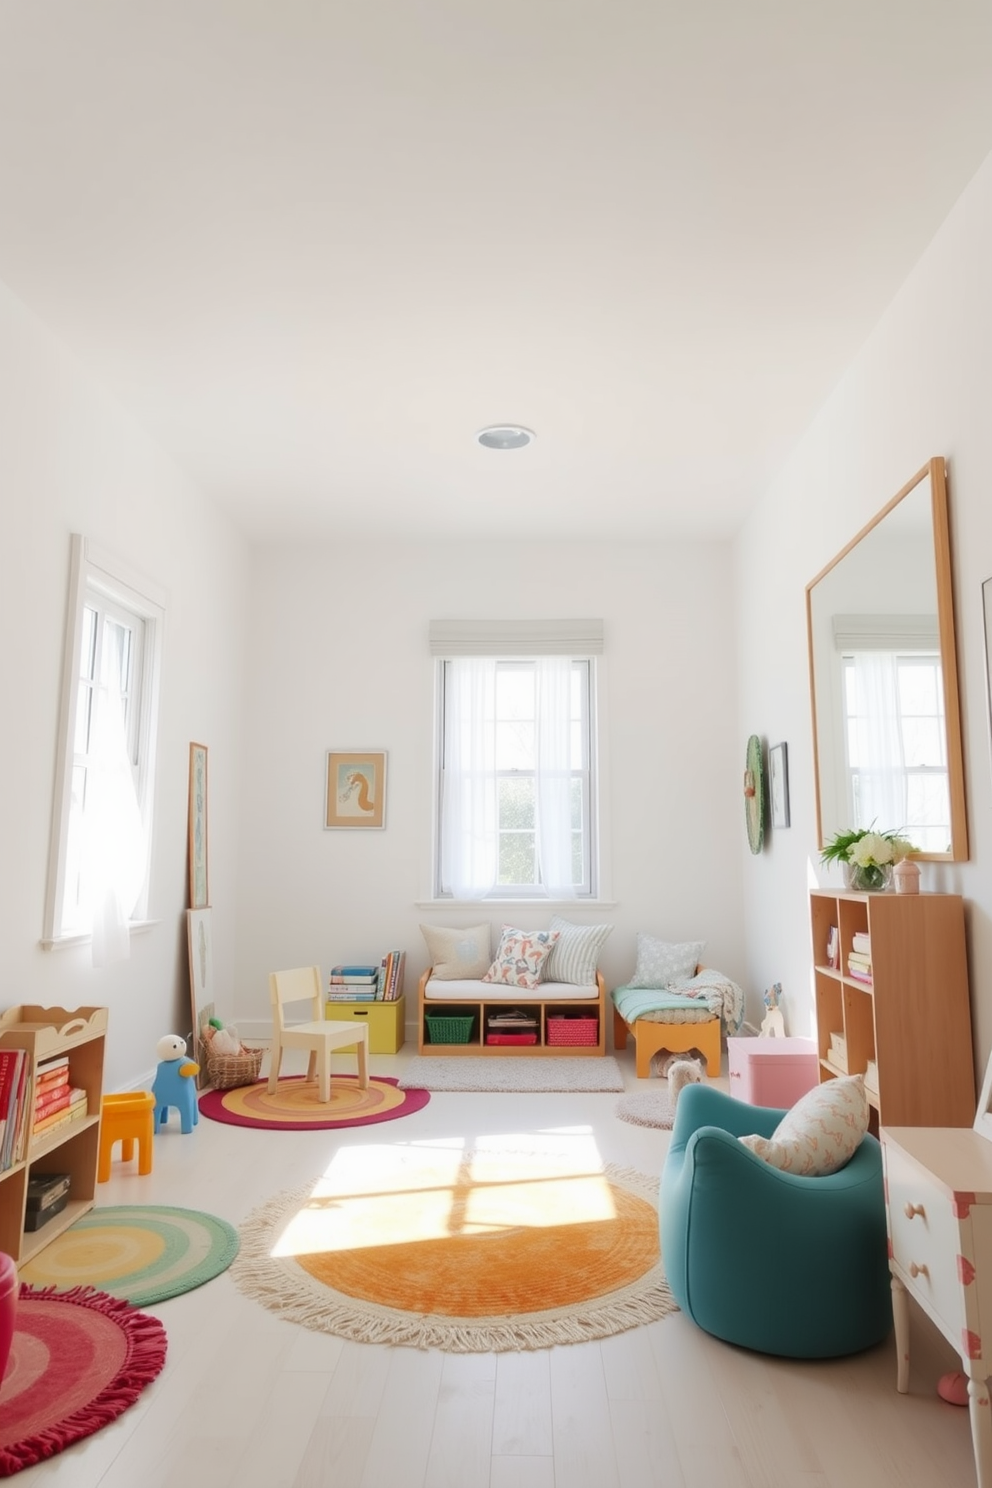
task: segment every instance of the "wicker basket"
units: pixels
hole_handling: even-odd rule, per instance
[[[549,1015],[547,1021],[547,1045],[552,1046],[594,1046],[598,1043],[599,1029],[597,1017],[576,1017],[564,1015]]]
[[[427,1013],[425,1019],[430,1044],[467,1044],[471,1038],[475,1021],[475,1014],[459,1015]]]
[[[208,1053],[206,1061],[206,1070],[209,1084],[215,1088],[226,1089],[249,1085],[255,1082],[258,1078],[264,1052],[263,1048],[250,1048],[243,1045],[243,1052],[237,1055]]]

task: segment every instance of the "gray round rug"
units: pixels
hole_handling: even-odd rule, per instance
[[[669,1102],[667,1084],[662,1089],[638,1092],[625,1095],[617,1104],[615,1113],[619,1119],[641,1126],[671,1129],[673,1125],[674,1113]]]

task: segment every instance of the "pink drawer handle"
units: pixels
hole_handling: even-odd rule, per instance
[[[919,1204],[915,1205],[908,1201],[904,1207],[904,1212],[907,1218],[911,1219],[916,1216],[925,1217],[925,1209],[923,1205]]]
[[[914,1262],[911,1262],[908,1267],[909,1273],[914,1279],[921,1275],[929,1277],[928,1268],[926,1264],[918,1265]]]

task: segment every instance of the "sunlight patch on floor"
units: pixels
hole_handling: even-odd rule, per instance
[[[588,1126],[533,1133],[507,1133],[476,1136],[471,1152],[461,1137],[438,1138],[409,1143],[342,1146],[284,1231],[272,1253],[276,1256],[311,1254],[430,1241],[461,1236],[500,1236],[508,1231],[611,1220],[616,1211],[598,1147]]]

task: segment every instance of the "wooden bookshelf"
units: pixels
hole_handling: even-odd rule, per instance
[[[93,1206],[95,1197],[107,1018],[107,1009],[85,1007],[73,1010],[25,1005],[6,1010],[0,1017],[0,1047],[25,1049],[27,1057],[26,1099],[28,1104],[26,1151],[0,1175],[0,1251],[10,1254],[18,1265],[29,1260]],[[36,1067],[46,1059],[68,1054],[71,1084],[87,1091],[86,1114],[36,1138],[30,1135]],[[32,1175],[67,1173],[70,1177],[69,1201],[64,1209],[34,1232],[24,1230],[28,1182]]]
[[[976,1090],[962,897],[948,894],[897,895],[813,890],[810,897],[817,1035],[821,1082],[845,1073],[864,1073],[870,1060],[877,1067],[878,1089],[869,1093],[874,1131],[882,1120],[886,1125],[966,1127],[974,1121]],[[864,983],[846,971],[855,933],[869,935],[872,982]],[[835,968],[827,964],[827,943],[831,925],[839,930],[839,962]],[[831,1056],[831,1035],[841,1035],[846,1043],[846,1071]]]

